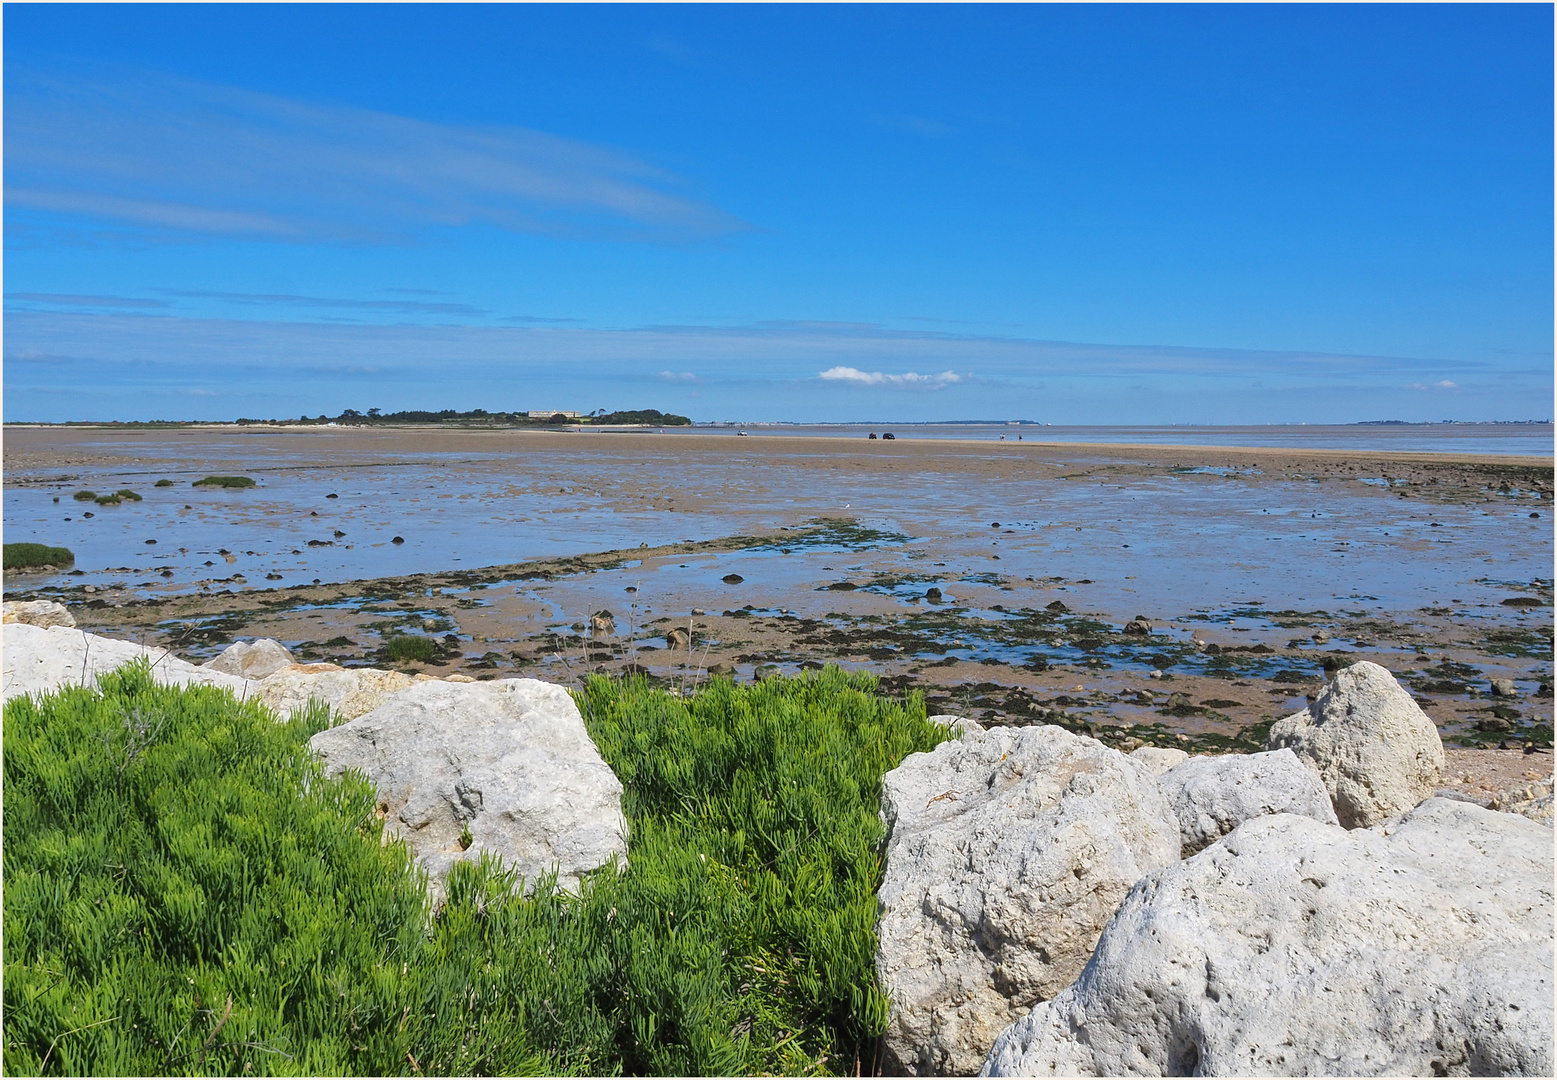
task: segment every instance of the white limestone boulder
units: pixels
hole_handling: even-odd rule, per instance
[[[1348,831],[1292,813],[1257,817],[1197,855],[1151,875],[1130,891],[1077,982],[998,1036],[981,1070],[987,1076],[1251,1075],[1256,1076],[1553,1075],[1553,848],[1551,831],[1523,818],[1437,797],[1383,827]]]
[[[1079,973],[1120,900],[1143,875],[1179,857],[1179,823],[1155,778],[1145,766],[1097,742],[1053,726],[967,731],[930,752],[911,755],[883,779],[882,812],[888,833],[878,928],[877,972],[891,1002],[883,1053],[888,1072],[967,1075],[977,1069],[995,1035],[1034,1004],[1059,992]]]
[[[1542,780],[1526,785],[1519,785],[1500,792],[1489,801],[1489,809],[1518,814],[1551,828],[1554,822],[1553,805],[1554,782],[1550,776]]]
[[[1198,852],[1253,817],[1284,812],[1300,814],[1331,825],[1339,823],[1318,774],[1301,763],[1289,748],[1249,755],[1235,754],[1191,757],[1160,775],[1159,780],[1178,818],[1184,858]]]
[[[355,719],[379,707],[393,695],[422,681],[399,672],[370,668],[344,668],[331,664],[296,664],[280,669],[259,682],[256,691],[260,699],[280,718],[285,718],[314,700],[329,707],[337,722]]]
[[[3,700],[24,694],[45,694],[67,686],[94,686],[97,677],[142,657],[150,661],[153,680],[168,685],[213,685],[228,688],[241,698],[252,695],[253,683],[236,676],[197,666],[172,655],[165,647],[150,647],[91,634],[64,626],[39,627],[18,621],[3,625]]]
[[[1434,794],[1441,781],[1445,754],[1435,725],[1387,669],[1366,660],[1341,670],[1310,707],[1272,725],[1265,749],[1289,748],[1321,776],[1340,824],[1347,828],[1368,827],[1398,816]]]
[[[42,628],[57,626],[73,628],[77,625],[74,618],[62,604],[47,600],[34,601],[4,601],[0,621],[5,624],[20,623]]]
[[[1159,776],[1187,760],[1190,756],[1186,751],[1175,748],[1144,746],[1132,751],[1129,756],[1145,765],[1150,771]]]
[[[295,658],[276,639],[258,639],[252,643],[236,642],[202,666],[253,680],[260,680],[295,663]]]
[[[422,682],[396,693],[371,712],[314,736],[310,743],[332,777],[347,769],[361,770],[377,788],[388,834],[404,837],[429,876],[433,896],[442,898],[444,880],[455,863],[490,853],[523,876],[528,888],[540,874],[556,871],[560,886],[576,891],[581,875],[605,867],[614,857],[626,866],[626,827],[621,811],[621,785],[590,740],[574,700],[563,688],[530,678],[470,683]]]

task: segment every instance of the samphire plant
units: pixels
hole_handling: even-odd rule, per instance
[[[317,708],[278,723],[264,708],[213,688],[158,686],[143,661],[84,688],[8,702],[4,720],[4,1067],[9,1074],[121,1074],[832,1073],[869,1072],[886,1005],[872,972],[880,776],[910,752],[932,748],[946,734],[926,721],[921,700],[883,700],[870,677],[835,670],[741,687],[719,679],[687,701],[634,681],[591,679],[578,697],[591,735],[624,784],[629,863],[591,875],[576,895],[557,892],[553,878],[521,883],[489,860],[458,865],[447,881],[448,903],[435,912],[402,844],[382,844],[376,794],[359,775],[325,780],[305,744],[330,718]]]

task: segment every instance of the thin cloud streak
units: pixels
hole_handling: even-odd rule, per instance
[[[864,387],[889,387],[899,389],[914,389],[927,390],[940,389],[963,381],[962,377],[954,372],[948,371],[933,375],[920,375],[914,372],[891,374],[880,372],[865,372],[849,366],[836,366],[818,374],[820,380],[839,382]]]
[[[267,294],[197,290],[162,290],[168,295],[182,298],[219,300],[243,305],[265,307],[290,307],[357,310],[410,314],[479,316],[488,314],[487,310],[461,303],[403,300],[368,300],[287,294]]]
[[[718,237],[747,228],[730,214],[685,192],[685,181],[627,153],[520,127],[446,125],[341,105],[311,104],[232,87],[121,69],[110,82],[66,78],[38,72],[10,70],[6,80],[6,198],[8,209],[87,218],[145,230],[295,242],[405,243],[429,229],[478,225],[519,232],[680,243]]]

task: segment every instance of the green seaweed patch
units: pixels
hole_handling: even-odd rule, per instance
[[[1549,623],[1531,628],[1514,628],[1489,631],[1482,640],[1482,648],[1490,655],[1551,660],[1554,654],[1553,627]]]
[[[94,501],[98,497],[96,493],[92,491],[83,489],[78,491],[73,494],[72,498],[77,501],[88,502]]]
[[[851,518],[817,518],[806,522],[804,529],[795,531],[791,536],[750,545],[749,551],[781,551],[810,548],[840,548],[852,551],[866,550],[887,544],[907,543],[911,538],[905,534],[868,527]]]
[[[16,542],[3,544],[3,566],[4,570],[38,568],[47,566],[60,567],[68,566],[74,564],[74,554],[67,548],[28,542]]]
[[[121,489],[115,494],[120,498],[127,501],[138,502],[143,501],[143,497],[132,490],[127,489]]]
[[[191,483],[195,487],[212,487],[236,489],[257,487],[257,483],[254,479],[246,476],[222,476],[212,475]]]
[[[93,501],[98,505],[118,505],[123,501],[119,495],[110,493],[96,496]]]
[[[174,481],[166,478],[158,479],[153,486],[157,488],[162,488],[174,486]]]

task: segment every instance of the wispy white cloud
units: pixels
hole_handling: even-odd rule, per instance
[[[668,382],[689,383],[698,381],[698,377],[693,372],[675,372],[668,370],[660,371],[657,378],[662,381]]]
[[[1455,382],[1447,379],[1428,384],[1421,383],[1419,382],[1410,384],[1409,388],[1414,390],[1425,391],[1429,390],[1450,391],[1458,390],[1460,385]]]
[[[870,119],[879,126],[927,137],[939,137],[950,133],[952,129],[949,125],[933,119],[915,115],[876,115]]]
[[[461,303],[418,300],[380,300],[324,297],[303,295],[213,291],[207,290],[163,290],[167,295],[185,298],[218,301],[253,307],[356,310],[382,313],[455,316],[481,316],[489,313],[483,309]]]
[[[96,81],[11,69],[6,75],[6,208],[179,234],[235,236],[280,241],[399,242],[432,228],[477,224],[511,230],[606,238],[680,242],[723,235],[746,227],[734,217],[690,193],[684,180],[623,151],[514,126],[454,126],[340,105],[306,103],[236,88],[136,71],[99,72]]]
[[[891,374],[878,371],[868,372],[847,366],[836,366],[819,373],[819,379],[869,387],[888,387],[898,389],[940,389],[963,381],[962,376],[950,371],[925,376],[914,372]]]
[[[171,305],[165,300],[121,296],[22,292],[8,292],[3,295],[6,302],[12,301],[53,306],[122,309],[152,309],[167,308]]]

